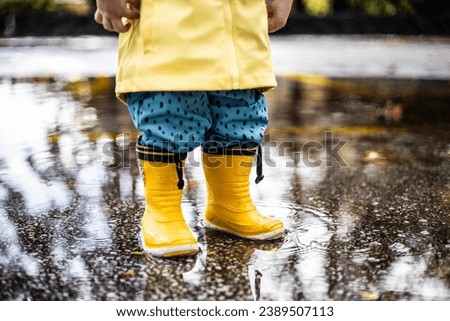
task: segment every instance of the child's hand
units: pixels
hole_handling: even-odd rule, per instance
[[[266,1],[267,5],[267,9],[269,21],[268,22],[269,25],[268,32],[272,33],[279,30],[285,26],[291,10],[293,2],[293,0],[270,0]]]
[[[139,18],[139,14],[140,0],[97,0],[97,9],[95,13],[95,21],[100,24],[102,24],[105,29],[112,32],[127,32],[131,25],[129,24],[124,25],[122,19],[122,18],[135,19]]]

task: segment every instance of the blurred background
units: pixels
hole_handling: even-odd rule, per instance
[[[190,154],[186,167],[186,186],[182,205],[186,219],[199,241],[202,251],[196,258],[161,260],[144,255],[138,242],[139,221],[144,208],[143,185],[136,163],[135,148],[136,131],[125,107],[114,96],[118,36],[105,31],[93,20],[94,0],[0,0],[0,300],[395,300],[450,300],[450,32],[448,0],[296,0],[288,26],[270,37],[278,87],[265,93],[271,117],[264,144],[264,181],[252,188],[252,196],[261,213],[282,219],[288,231],[282,242],[256,243],[204,230],[201,220],[206,191],[198,150]]]
[[[353,34],[368,33],[423,34],[446,35],[450,32],[449,20],[450,14],[448,2],[439,0],[296,0],[288,26],[279,33],[292,33],[313,34],[336,33]],[[93,34],[104,33],[92,20],[95,3],[95,0],[0,0],[0,35],[7,36],[42,35]]]

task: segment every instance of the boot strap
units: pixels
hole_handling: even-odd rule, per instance
[[[183,189],[185,183],[183,177],[183,162],[187,157],[187,153],[171,153],[158,148],[155,148],[142,145],[138,143],[136,147],[137,157],[142,160],[147,161],[162,163],[171,163],[175,164],[177,173],[178,181],[177,185],[178,189]]]
[[[251,146],[245,146],[245,144],[239,146],[229,147],[225,147],[211,146],[210,144],[206,144],[202,146],[202,151],[208,154],[217,155],[221,155],[244,156],[256,156],[257,170],[257,176],[255,180],[256,185],[264,179],[263,171],[262,152],[262,147],[259,143],[256,147],[253,143]]]

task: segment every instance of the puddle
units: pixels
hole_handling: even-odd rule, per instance
[[[448,41],[410,39],[399,39],[396,45],[383,39],[373,45],[378,58],[394,46],[418,51],[424,56],[436,49],[440,56],[408,75],[406,66],[415,67],[415,61],[401,61],[393,54],[381,66],[396,65],[395,72],[375,77],[365,68],[359,78],[340,72],[346,67],[331,64],[318,67],[318,62],[308,61],[304,70],[293,60],[291,66],[278,64],[290,72],[278,78],[279,88],[266,94],[272,117],[264,143],[264,179],[259,185],[251,184],[252,199],[263,214],[282,219],[287,229],[284,239],[267,242],[253,242],[205,230],[201,218],[205,203],[206,189],[198,149],[189,155],[186,167],[186,185],[182,206],[187,221],[199,241],[201,252],[193,258],[163,259],[149,257],[141,251],[136,237],[143,208],[143,186],[136,163],[134,144],[137,135],[126,110],[114,96],[113,68],[107,59],[115,45],[112,39],[12,39],[0,41],[0,60],[8,62],[0,72],[0,229],[0,300],[395,300],[450,300],[450,200],[450,151],[448,62],[439,54],[448,50]],[[306,38],[305,50],[328,48],[343,38]],[[50,51],[53,59],[63,58],[70,62],[61,70],[59,63],[44,65],[40,59]],[[281,37],[274,45],[274,52],[295,50]],[[31,55],[30,68],[17,68],[22,55]],[[86,53],[93,59],[85,65],[80,52]],[[353,55],[356,49],[348,47],[343,55]],[[362,58],[356,66],[371,63]],[[361,43],[354,39],[344,41],[355,45]]]

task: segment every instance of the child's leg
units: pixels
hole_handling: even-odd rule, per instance
[[[211,122],[206,95],[201,93],[169,92],[148,92],[128,94],[128,105],[133,122],[142,134],[138,141],[137,152],[144,179],[146,206],[142,221],[141,232],[142,246],[149,254],[160,256],[169,256],[195,254],[199,249],[196,241],[185,221],[181,209],[184,161],[188,151],[192,150],[202,142],[205,130],[210,127]]]
[[[208,145],[221,145],[222,147],[243,144],[257,146],[263,141],[264,133],[268,124],[268,112],[264,97],[258,90],[233,90],[231,91],[219,91],[209,92],[209,101],[212,117],[212,124],[207,134],[206,140]]]
[[[127,104],[133,121],[136,127],[142,134],[138,141],[142,145],[159,149],[173,153],[187,152],[192,150],[204,141],[204,133],[210,128],[212,121],[208,104],[208,98],[205,92],[144,92],[128,94]]]
[[[213,117],[213,123],[207,135],[207,141],[203,146],[203,166],[207,183],[208,201],[205,213],[205,222],[207,227],[220,230],[246,238],[260,240],[278,238],[284,235],[284,228],[281,221],[261,215],[257,210],[250,197],[249,188],[249,178],[254,158],[257,154],[268,122],[266,105],[263,96],[255,90],[244,90],[242,91],[214,92],[210,93],[210,106]],[[259,152],[258,163],[258,178],[262,179],[262,161]]]

